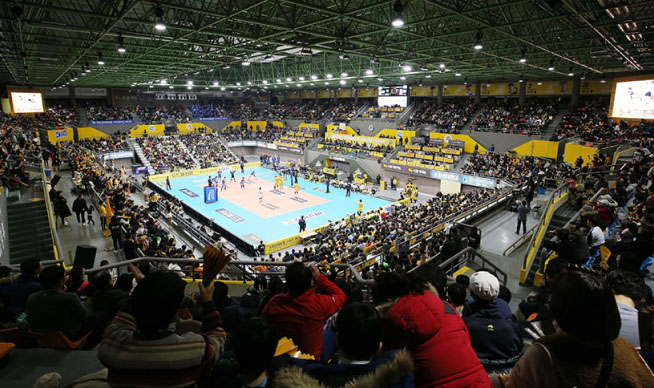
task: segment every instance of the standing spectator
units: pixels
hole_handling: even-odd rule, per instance
[[[104,202],[100,202],[98,205],[98,210],[101,226],[103,232],[106,231],[107,225],[107,215],[106,208]]]
[[[320,357],[322,346],[322,333],[324,324],[329,317],[341,308],[347,298],[342,290],[326,278],[315,266],[307,267],[302,263],[296,262],[288,267],[285,274],[288,292],[274,296],[263,309],[262,317],[268,319],[280,336],[286,336],[292,338],[302,352],[312,354],[318,361]],[[318,295],[316,291],[322,292]]]
[[[222,357],[226,333],[221,327],[221,319],[212,300],[214,288],[213,281],[206,287],[198,283],[203,314],[202,321],[202,335],[191,332],[179,334],[169,328],[183,300],[186,283],[175,273],[167,271],[155,271],[144,277],[138,272],[137,278],[142,278],[132,293],[130,302],[123,308],[106,329],[98,353],[98,358],[108,369],[107,382],[112,386],[167,387],[181,387],[194,386],[200,377]]]
[[[88,208],[87,204],[84,198],[83,199],[83,194],[79,193],[77,198],[73,201],[72,210],[75,212],[78,224],[86,225],[85,214]]]
[[[87,318],[87,313],[76,294],[64,292],[65,288],[66,274],[62,266],[57,265],[44,268],[39,278],[44,290],[31,294],[27,301],[25,310],[30,327],[33,331],[60,331],[68,338],[74,341],[86,334],[84,328]]]
[[[526,200],[523,200],[520,206],[518,207],[517,212],[517,223],[516,234],[519,234],[520,227],[521,223],[523,227],[523,234],[527,233],[526,232],[526,226],[527,214],[529,213],[530,209],[528,204]]]
[[[122,231],[122,226],[119,219],[117,215],[114,215],[111,220],[109,227],[111,235],[113,242],[113,246],[116,251],[123,248]]]
[[[502,371],[509,370],[518,360],[522,353],[523,344],[519,326],[513,317],[508,318],[500,313],[496,302],[500,289],[500,283],[494,275],[484,271],[478,271],[470,277],[470,286],[472,297],[479,303],[475,311],[463,318],[469,332],[472,346],[487,371]]]

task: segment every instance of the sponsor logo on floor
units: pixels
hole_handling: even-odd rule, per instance
[[[307,201],[308,200],[299,197],[293,196],[295,197],[291,197],[290,199],[300,203],[306,203]]]
[[[244,220],[243,218],[233,213],[226,209],[222,208],[215,211],[222,215],[234,222],[238,223],[239,222],[243,222]]]
[[[272,204],[268,203],[264,203],[261,205],[269,209],[273,210],[277,210],[278,208],[278,207]]]
[[[303,215],[305,219],[306,220],[324,215],[325,213],[321,211],[317,211],[317,212],[308,213]],[[288,225],[297,224],[300,218],[301,217],[297,217],[282,222],[284,225]]]
[[[193,198],[198,197],[199,195],[195,193],[188,189],[184,188],[179,190],[181,191],[181,192]]]
[[[270,192],[278,195],[284,195],[284,192],[277,190],[270,190]]]

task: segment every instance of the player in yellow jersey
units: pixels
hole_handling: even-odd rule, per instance
[[[295,182],[294,185],[294,194],[297,195],[298,193],[299,186],[297,182]]]
[[[360,199],[358,203],[358,209],[357,214],[360,215],[361,215],[361,214],[363,210],[363,203],[361,199]]]

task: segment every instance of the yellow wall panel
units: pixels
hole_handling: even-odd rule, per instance
[[[79,140],[83,139],[87,139],[91,138],[93,139],[106,138],[109,136],[108,135],[92,127],[78,127],[77,130]]]

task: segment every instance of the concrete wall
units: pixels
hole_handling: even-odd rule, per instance
[[[495,152],[503,153],[516,147],[531,140],[540,139],[540,137],[530,137],[525,135],[509,134],[490,132],[472,132],[468,135],[478,142],[486,148],[489,148],[493,143],[495,146]]]
[[[352,119],[348,125],[354,129],[358,129],[361,135],[366,136],[374,136],[380,131],[384,129],[397,129],[398,127],[397,123],[392,121],[388,121],[371,119]],[[373,125],[375,131],[371,132],[369,130],[369,125]]]
[[[92,127],[106,134],[111,135],[117,131],[123,134],[129,134],[131,128],[132,128],[137,124],[109,124],[107,125],[97,125]]]
[[[232,122],[232,121],[233,120],[229,119],[227,120],[207,121],[202,121],[202,123],[211,128],[215,131],[219,131],[226,127],[228,124]]]
[[[8,227],[7,204],[7,188],[0,188],[0,265],[9,265],[9,254]]]

